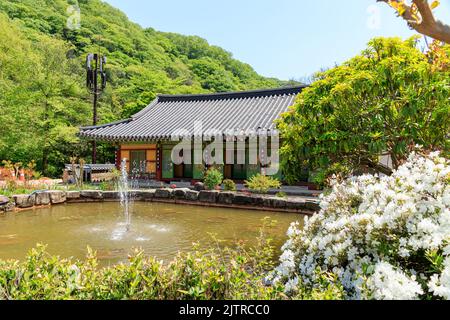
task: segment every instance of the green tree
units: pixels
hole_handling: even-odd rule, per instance
[[[1,110],[0,119],[2,125],[0,129],[0,158],[26,162],[33,160],[38,160],[39,169],[50,175],[59,174],[59,169],[72,153],[83,153],[85,148],[76,137],[79,125],[86,124],[90,117],[90,104],[87,98],[87,93],[79,79],[83,79],[82,65],[78,59],[67,59],[67,53],[72,47],[63,41],[35,33],[33,41],[25,36],[20,23],[13,23],[0,13],[0,76],[0,106]]]
[[[210,58],[201,58],[203,59],[194,60],[192,63],[193,72],[198,78],[203,88],[208,90],[212,90],[218,92],[232,91],[237,90],[238,86],[236,84],[237,81],[233,78],[235,77],[227,71],[217,62]]]
[[[450,79],[448,71],[435,71],[425,55],[417,49],[415,39],[403,41],[397,38],[377,38],[370,42],[367,49],[358,56],[337,67],[318,74],[314,83],[300,94],[294,106],[282,116],[278,124],[284,143],[281,150],[283,170],[289,182],[294,182],[299,179],[302,170],[305,166],[314,171],[324,180],[331,170],[352,171],[367,166],[379,171],[390,172],[379,165],[379,156],[383,154],[390,155],[395,169],[406,158],[409,148],[417,144],[430,149],[439,148],[448,150],[448,130],[450,123],[449,109]]]
[[[62,146],[72,146],[78,143],[76,135],[78,129],[76,125],[87,121],[90,109],[88,101],[82,101],[87,95],[84,89],[73,75],[78,74],[81,78],[83,74],[79,61],[67,59],[66,54],[71,48],[58,40],[43,37],[34,44],[41,56],[34,76],[34,84],[36,91],[33,111],[32,124],[35,128],[36,140],[42,148],[41,164],[44,175],[49,173],[49,158],[60,150]]]
[[[30,87],[32,83],[30,76],[34,70],[34,66],[33,62],[34,54],[31,48],[31,44],[23,37],[16,25],[11,23],[7,17],[0,13],[0,122],[0,159],[8,159],[16,162],[22,160],[27,139],[21,140],[28,134],[23,130],[27,125],[27,118],[23,116],[29,112],[30,105],[33,100],[29,92]]]

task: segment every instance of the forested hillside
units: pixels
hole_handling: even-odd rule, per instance
[[[247,64],[235,60],[230,53],[216,46],[212,46],[199,37],[160,32],[150,28],[145,29],[132,22],[120,11],[98,0],[65,1],[61,0],[0,0],[0,124],[0,160],[5,159],[24,162],[36,159],[39,167],[46,175],[58,175],[62,165],[71,155],[89,157],[89,146],[84,142],[80,142],[76,136],[78,126],[92,124],[91,97],[85,87],[84,61],[87,52],[98,52],[107,55],[108,87],[100,98],[99,121],[103,123],[127,117],[143,108],[159,93],[193,93],[242,90],[283,86],[289,83],[280,80],[265,78],[259,75]],[[70,5],[80,6],[80,28],[68,28],[67,21],[71,14]],[[111,154],[107,148],[100,147],[100,161],[105,161]]]

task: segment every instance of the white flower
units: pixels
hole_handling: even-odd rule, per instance
[[[299,278],[298,277],[294,277],[296,278],[290,280],[285,284],[285,288],[286,292],[290,293],[291,292],[295,291],[297,287],[299,282]]]
[[[391,264],[384,262],[380,262],[375,265],[374,274],[368,279],[368,286],[372,292],[372,297],[379,300],[414,300],[419,298],[419,295],[423,294],[423,291],[420,285],[411,277],[409,277],[404,273],[395,269]]]
[[[440,276],[436,274],[432,276],[428,285],[430,289],[430,291],[434,293],[434,295],[441,297],[445,299],[450,300],[450,257],[447,257],[444,262],[444,269],[441,274]]]
[[[381,299],[414,299],[423,294],[431,293],[436,296],[450,299],[450,266],[446,267],[440,275],[426,276],[409,267],[415,263],[402,265],[406,260],[419,258],[418,261],[428,261],[424,255],[427,250],[438,250],[445,257],[450,256],[450,187],[448,181],[450,174],[450,165],[447,159],[439,157],[439,153],[434,153],[426,157],[412,154],[406,163],[391,175],[382,177],[367,175],[352,177],[342,183],[334,183],[330,194],[321,196],[321,211],[316,215],[305,220],[303,230],[298,223],[292,224],[288,231],[289,239],[282,248],[281,265],[277,268],[278,278],[286,283],[300,276],[302,284],[314,287],[320,279],[316,272],[319,265],[323,272],[334,272],[349,298],[359,299],[366,297],[373,297]],[[415,279],[416,273],[425,285],[422,289]],[[428,264],[417,270],[430,269]]]

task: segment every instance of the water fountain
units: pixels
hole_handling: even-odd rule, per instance
[[[118,185],[118,189],[120,196],[120,202],[125,218],[126,231],[129,232],[131,224],[130,201],[130,194],[128,178],[127,167],[127,159],[123,158],[121,165],[121,174]]]

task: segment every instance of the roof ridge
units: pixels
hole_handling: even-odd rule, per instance
[[[157,97],[159,98],[159,102],[170,101],[182,100],[187,101],[199,100],[220,99],[227,99],[249,97],[271,96],[275,95],[290,94],[297,94],[308,85],[300,85],[298,86],[293,86],[277,88],[262,89],[250,90],[246,91],[226,92],[213,93],[199,94],[180,94],[178,95],[160,94]]]

